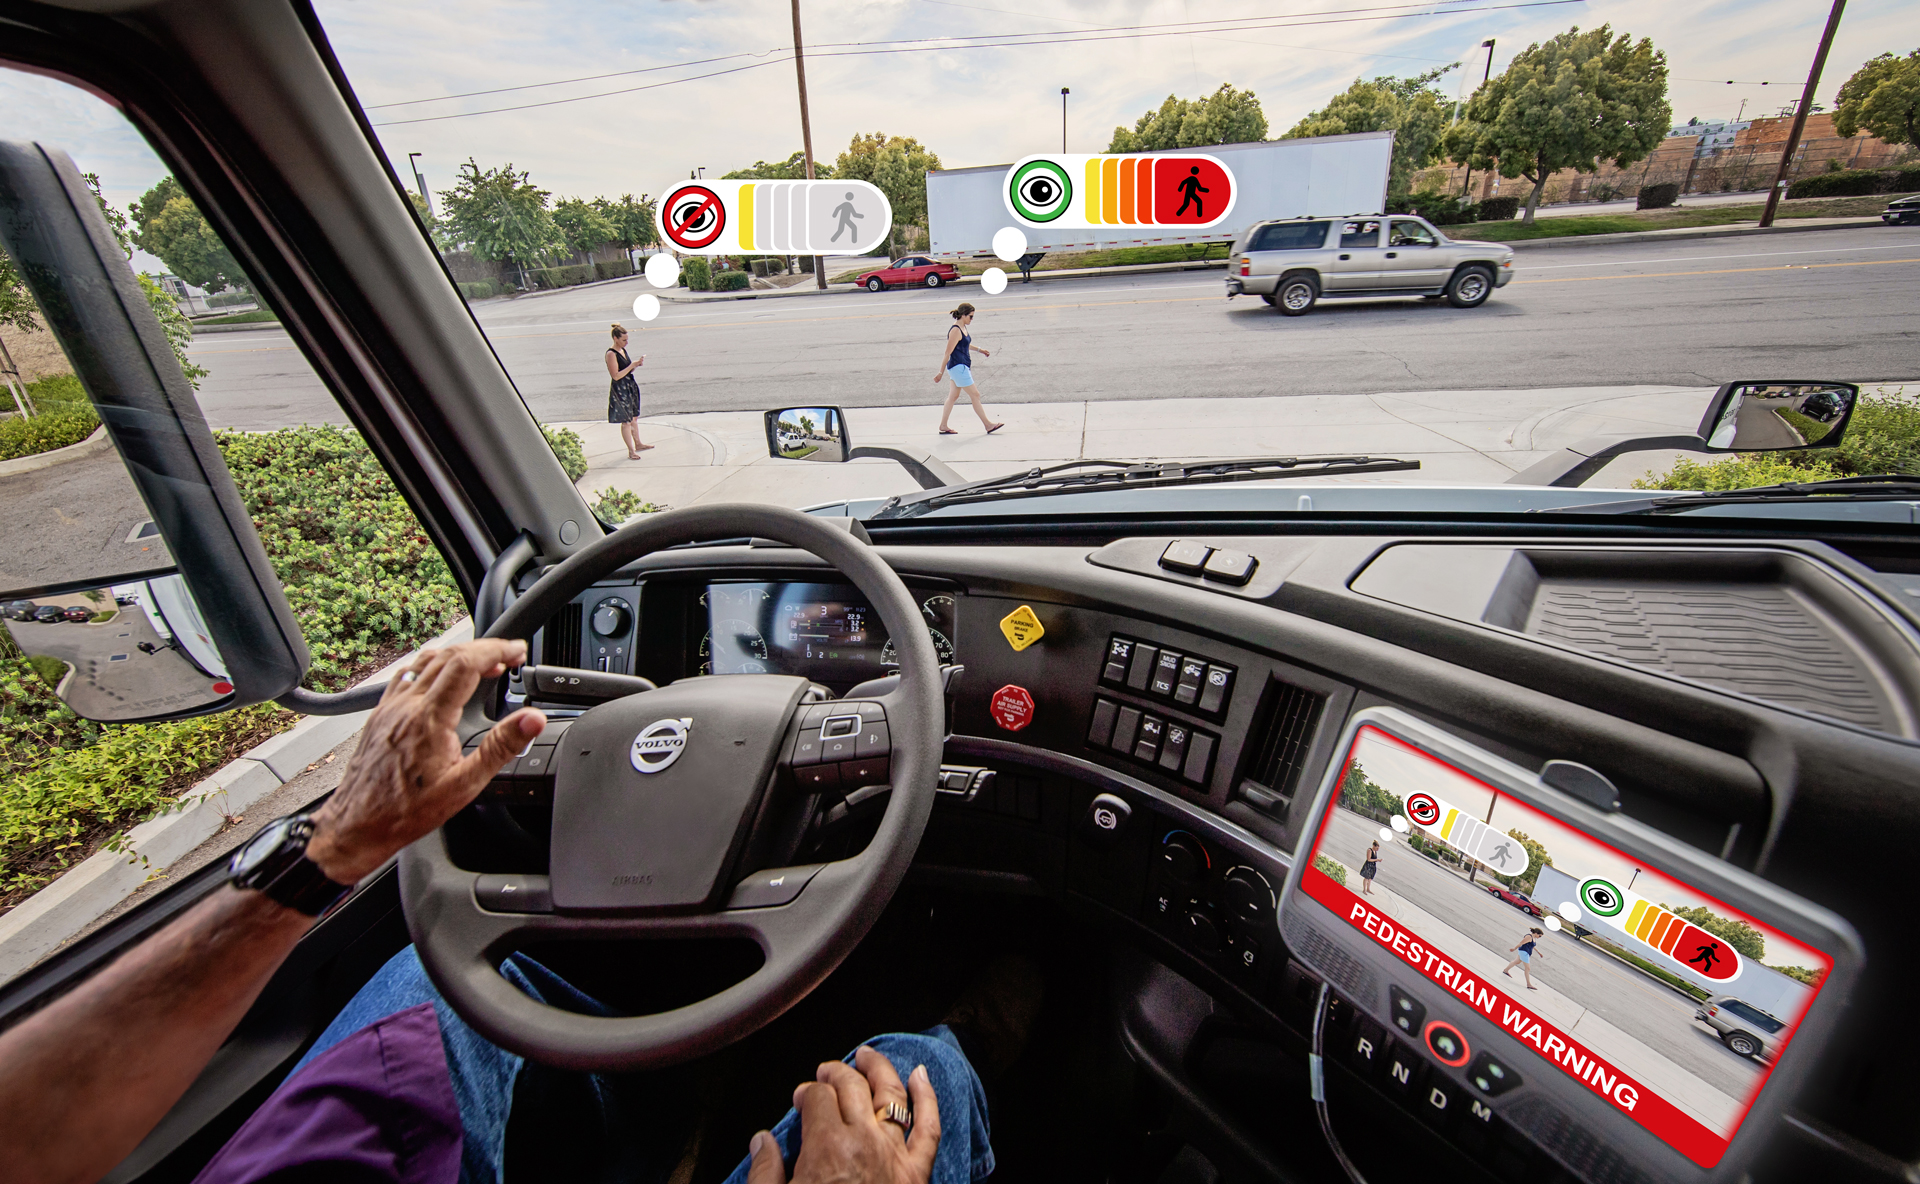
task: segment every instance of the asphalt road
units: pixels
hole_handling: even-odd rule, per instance
[[[209,690],[212,680],[178,650],[169,647],[141,606],[126,606],[107,622],[45,624],[8,621],[15,643],[29,654],[47,654],[70,664],[75,676],[67,683],[63,698],[75,711],[93,720],[134,720],[206,705],[222,697]],[[89,603],[78,595],[42,601]],[[142,642],[153,648],[151,653],[139,649]]]
[[[1547,933],[1530,966],[1536,983],[1551,988],[1638,1040],[1699,1081],[1733,1100],[1743,1100],[1763,1074],[1760,1066],[1727,1050],[1703,1025],[1693,1022],[1694,1003],[1618,960],[1588,946],[1564,931]],[[1399,841],[1384,845],[1377,882],[1429,912],[1505,962],[1523,932],[1541,922],[1466,882],[1462,875],[1416,853]],[[1320,850],[1350,868],[1349,888],[1359,892],[1358,871],[1379,824],[1344,810],[1336,810]],[[1499,983],[1520,1000],[1527,997],[1520,969],[1514,969],[1511,983]]]
[[[112,448],[44,469],[0,477],[0,503],[7,507],[0,519],[0,587],[17,588],[55,586],[80,580],[107,582],[124,575],[161,569],[170,564],[163,542],[157,537],[129,540],[132,534],[150,515],[116,451]]]
[[[1920,226],[1528,251],[1523,248],[1515,280],[1477,310],[1415,300],[1324,303],[1305,318],[1284,318],[1254,298],[1225,301],[1221,270],[1042,281],[989,297],[976,287],[667,305],[658,319],[641,325],[630,311],[645,279],[479,304],[478,316],[537,417],[550,422],[603,418],[608,382],[601,359],[612,319],[636,329],[632,350],[648,355],[640,374],[644,415],[810,404],[897,406],[937,400],[945,387],[934,384],[951,306],[963,299],[978,305],[975,372],[988,405],[1101,399],[1295,395],[1645,384],[1711,386],[1736,376],[1870,381],[1911,375],[1920,359],[1920,326],[1909,313],[1920,270]],[[199,394],[213,424],[256,429],[344,419],[286,335],[276,330],[202,336],[193,346],[194,360],[211,371]]]

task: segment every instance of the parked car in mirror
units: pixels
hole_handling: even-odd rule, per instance
[[[863,273],[855,281],[870,291],[878,292],[887,287],[904,287],[913,286],[937,288],[959,280],[960,274],[954,265],[922,255],[915,255],[901,258],[879,269]]]
[[[1236,240],[1229,255],[1228,296],[1256,295],[1288,317],[1306,314],[1321,299],[1400,297],[1443,298],[1459,309],[1477,307],[1513,278],[1514,250],[1502,244],[1453,240],[1420,216],[1369,214],[1340,218],[1299,218],[1255,223]]]
[[[85,623],[91,621],[94,615],[94,610],[88,606],[80,605],[74,605],[65,607],[62,613],[62,619],[67,622],[78,623]]]
[[[21,599],[10,601],[5,604],[4,609],[0,609],[0,614],[9,619],[23,621],[29,621],[33,620],[38,606],[33,601]]]
[[[43,605],[38,607],[30,619],[36,622],[49,624],[60,622],[63,618],[65,610],[58,606]]]

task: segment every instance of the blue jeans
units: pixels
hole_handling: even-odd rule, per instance
[[[337,1043],[377,1020],[425,1002],[432,1003],[439,1025],[463,1132],[461,1184],[498,1184],[502,1180],[507,1126],[525,1059],[496,1046],[469,1027],[434,988],[411,945],[393,957],[345,1006],[295,1067],[294,1073]],[[924,1034],[886,1034],[866,1043],[888,1057],[904,1081],[913,1068],[924,1063],[939,1100],[943,1132],[929,1184],[969,1184],[994,1170],[985,1090],[951,1030],[941,1025]],[[501,973],[531,998],[589,1014],[610,1015],[602,1004],[578,991],[531,957],[514,953],[501,965]],[[605,1128],[631,1131],[638,1140],[647,1138],[643,1114],[625,1119],[616,1089],[600,1075],[583,1075]],[[790,1173],[802,1143],[798,1115],[791,1109],[772,1129]],[[622,1177],[640,1180],[658,1173],[645,1169],[647,1148],[634,1148],[635,1154],[623,1158]],[[745,1182],[749,1162],[743,1159],[727,1184]]]

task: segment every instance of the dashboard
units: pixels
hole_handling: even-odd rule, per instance
[[[1870,876],[1837,874],[1864,849],[1920,833],[1920,676],[1920,559],[1892,546],[1847,550],[1817,542],[1466,539],[1200,535],[1123,537],[1098,546],[881,545],[913,594],[941,660],[964,668],[949,690],[948,775],[915,865],[933,883],[1054,898],[1145,952],[1141,966],[1116,978],[1124,1041],[1231,1160],[1257,1178],[1299,1178],[1272,1112],[1301,1103],[1314,1029],[1322,1028],[1328,1105],[1405,1143],[1407,1170],[1463,1179],[1705,1180],[1820,1170],[1848,1180],[1920,1158],[1920,1089],[1904,1068],[1920,1055],[1920,1036],[1865,1019],[1896,1004],[1917,971],[1903,910]],[[889,671],[892,644],[869,604],[821,563],[790,549],[728,544],[655,554],[580,597],[541,631],[539,661],[669,680],[706,674],[798,673],[840,695]],[[1472,831],[1476,841],[1579,825],[1546,845],[1554,867],[1502,865],[1517,855],[1451,846],[1415,791],[1394,784],[1363,826],[1340,809],[1359,728],[1385,720],[1495,785],[1505,826]],[[1358,895],[1369,832],[1398,860],[1442,876],[1487,933],[1431,942],[1505,1001],[1537,1004],[1561,1042],[1545,1052],[1409,965],[1405,953],[1326,906],[1353,897],[1417,937],[1419,900]],[[1681,904],[1770,935],[1784,956],[1755,959],[1746,988],[1712,989],[1595,920],[1621,900],[1678,942]],[[1545,959],[1628,984],[1623,998],[1656,1001],[1660,1027],[1639,1033],[1616,999],[1550,979],[1553,1007],[1500,973],[1522,933],[1537,925]],[[1711,1134],[1679,1146],[1622,1109],[1622,1096],[1708,1115]],[[1227,1014],[1259,1049],[1274,1092],[1252,1105],[1243,1046],[1223,1062],[1217,1032]],[[1602,842],[1629,862],[1580,877],[1579,843]],[[1194,554],[1229,552],[1249,579],[1213,580]],[[1487,813],[1465,790],[1422,786],[1435,801]],[[1631,1047],[1678,1046],[1677,1063],[1631,1061]],[[1620,1094],[1621,1056],[1646,1074],[1647,1089]],[[1609,1067],[1604,1095],[1581,1073],[1594,1052]],[[1343,868],[1345,885],[1308,875],[1324,857]],[[1491,1050],[1512,1083],[1488,1081],[1480,1055]],[[1392,1026],[1408,1002],[1421,1009],[1414,1031]]]

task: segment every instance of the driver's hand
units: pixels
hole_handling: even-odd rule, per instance
[[[474,752],[463,758],[456,723],[482,678],[495,677],[526,661],[527,643],[520,640],[483,639],[426,651],[390,683],[363,730],[362,739],[337,790],[315,814],[316,830],[306,853],[334,882],[354,884],[411,842],[439,826],[470,801],[498,770],[544,728],[545,715],[534,709],[522,709],[497,723]]]
[[[940,1136],[938,1100],[924,1066],[915,1067],[904,1086],[886,1056],[864,1045],[856,1053],[854,1067],[838,1061],[820,1064],[814,1081],[796,1089],[793,1102],[800,1115],[802,1140],[792,1184],[924,1184],[929,1180]],[[788,1184],[778,1142],[764,1130],[753,1137],[748,1184]],[[899,1126],[876,1117],[889,1101],[907,1105],[910,1098],[913,1117],[912,1132],[904,1135]]]

